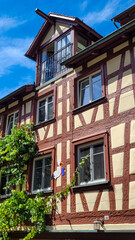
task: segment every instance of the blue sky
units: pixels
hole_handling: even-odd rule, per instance
[[[50,12],[54,12],[78,17],[91,27],[104,36],[110,33],[116,29],[110,19],[114,16],[125,10],[134,4],[134,0],[123,1],[123,0],[79,0],[25,0],[21,1],[15,0],[0,0],[0,98],[1,98],[23,85],[28,84],[32,84],[35,79],[35,62],[23,56],[24,55],[42,25],[44,20],[39,16],[35,13],[35,9],[38,8],[43,11],[47,14]]]

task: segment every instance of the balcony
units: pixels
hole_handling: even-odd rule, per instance
[[[41,79],[40,83],[41,85],[47,82],[58,75],[66,70],[66,68],[65,66],[61,66],[61,63],[66,60],[72,56],[72,48],[73,44],[72,43],[68,43],[68,44],[59,50],[54,54],[54,49],[52,45],[51,48],[44,52],[43,51],[44,55],[42,58],[41,69]]]

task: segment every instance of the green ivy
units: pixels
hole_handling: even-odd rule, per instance
[[[0,138],[0,159],[1,173],[6,175],[10,175],[9,181],[7,183],[7,188],[11,188],[18,185],[23,184],[25,177],[24,179],[25,170],[24,170],[26,165],[27,165],[29,159],[35,156],[37,152],[35,140],[35,135],[33,131],[33,123],[29,123],[31,124],[24,124],[19,127],[21,128],[17,128],[17,126],[15,126],[10,135],[5,136],[4,138]]]
[[[57,199],[61,199],[67,195],[71,190],[76,183],[76,179],[78,175],[80,167],[86,162],[84,158],[80,164],[79,169],[77,168],[74,174],[70,184],[66,185],[63,189],[54,195],[53,194],[48,197],[43,197],[41,193],[36,195],[35,198],[31,198],[29,194],[23,191],[19,192],[15,190],[11,191],[11,197],[3,201],[3,202],[0,206],[0,240],[8,240],[10,232],[23,227],[27,225],[31,226],[27,232],[24,240],[29,240],[34,238],[37,233],[45,232],[46,226],[46,215],[57,209]],[[35,135],[33,131],[33,123],[30,124],[25,124],[20,126],[20,128],[15,127],[12,131],[11,135],[6,136],[0,139],[0,165],[4,165],[5,168],[1,167],[1,171],[6,175],[10,175],[12,176],[9,180],[6,187],[11,189],[13,186],[23,184],[25,172],[24,168],[27,164],[29,159],[37,155],[37,149],[35,141]]]

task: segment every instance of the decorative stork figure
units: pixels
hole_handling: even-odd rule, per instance
[[[51,178],[53,179],[57,179],[60,175],[65,175],[65,171],[63,167],[62,169],[63,162],[59,161],[58,162],[58,170],[54,171],[54,173],[53,173]]]

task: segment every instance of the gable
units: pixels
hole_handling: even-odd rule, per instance
[[[41,46],[50,40],[53,36],[58,35],[69,29],[69,25],[67,24],[62,23],[58,22],[56,22],[56,26],[53,25],[50,29],[46,36],[45,37],[41,44]],[[54,33],[54,29],[55,27],[55,31]]]

